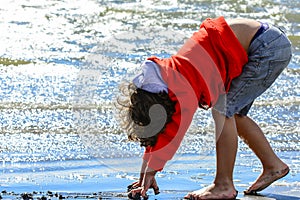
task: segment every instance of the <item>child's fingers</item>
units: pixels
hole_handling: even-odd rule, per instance
[[[155,179],[154,180],[151,186],[151,187],[153,190],[155,194],[156,195],[160,193],[159,190],[158,184],[157,183]]]
[[[155,188],[153,187],[154,194],[156,195],[160,193],[158,186],[157,188]]]
[[[132,190],[133,186],[133,184],[131,184],[127,186],[127,191],[130,192]]]
[[[145,197],[148,195],[146,193],[149,188],[152,188],[154,192],[155,196],[156,195],[160,193],[159,188],[156,181],[154,180],[153,184],[148,188],[143,187],[142,191],[141,192],[141,196]]]
[[[135,182],[131,184],[132,186],[132,188],[136,188],[141,186],[140,182],[138,181],[136,182]]]
[[[133,189],[130,191],[129,191],[128,195],[129,199],[140,199],[140,197],[142,189],[143,188],[140,187]]]
[[[136,194],[137,193],[141,193],[141,192],[143,188],[142,187],[138,187],[138,188],[133,189],[128,193]]]
[[[136,182],[135,182],[127,186],[127,192],[131,192],[130,191],[139,187],[140,187],[140,182],[138,181]]]
[[[142,188],[141,192],[141,196],[144,197],[146,197],[146,192],[147,192],[149,188],[147,187],[140,187]]]

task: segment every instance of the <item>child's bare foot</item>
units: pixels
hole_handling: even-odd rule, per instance
[[[221,199],[225,200],[230,199],[236,199],[236,197],[238,193],[234,188],[226,189],[222,189],[213,184],[213,185],[210,186],[206,188],[189,193],[184,197],[184,199],[197,200],[204,200],[202,199],[209,200],[213,199],[216,200]]]
[[[275,171],[264,171],[258,178],[248,189],[243,192],[246,194],[255,194],[260,191],[264,189],[270,185],[277,180],[284,177],[285,176],[289,173],[289,167],[285,165],[285,168]]]

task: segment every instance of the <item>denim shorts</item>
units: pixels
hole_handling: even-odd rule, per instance
[[[263,33],[253,40],[249,47],[248,54],[248,63],[244,65],[241,75],[234,79],[231,84],[228,93],[219,97],[217,104],[212,108],[229,117],[231,117],[235,114],[246,116],[250,109],[255,99],[268,89],[280,74],[287,66],[292,56],[291,43],[282,30],[269,24],[269,28]]]

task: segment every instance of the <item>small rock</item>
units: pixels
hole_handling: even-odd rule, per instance
[[[25,200],[33,200],[33,195],[32,194],[24,193],[22,194],[21,195],[22,199]]]
[[[43,197],[42,195],[41,200],[47,200],[47,199],[44,195]]]

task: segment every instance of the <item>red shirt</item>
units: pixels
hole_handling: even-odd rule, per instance
[[[154,147],[147,147],[143,158],[148,161],[148,166],[153,169],[157,170],[161,170],[168,160],[172,158],[177,150],[192,120],[194,114],[198,106],[207,109],[215,105],[220,95],[228,92],[232,80],[241,74],[243,66],[247,63],[248,57],[246,52],[223,17],[213,19],[206,19],[201,25],[199,31],[195,32],[189,40],[182,47],[177,54],[165,59],[160,59],[156,57],[147,58],[158,64],[160,68],[162,76],[167,85],[170,99],[176,102],[175,109],[176,110],[172,117],[172,121],[166,125],[165,131],[159,134],[157,142]]]

